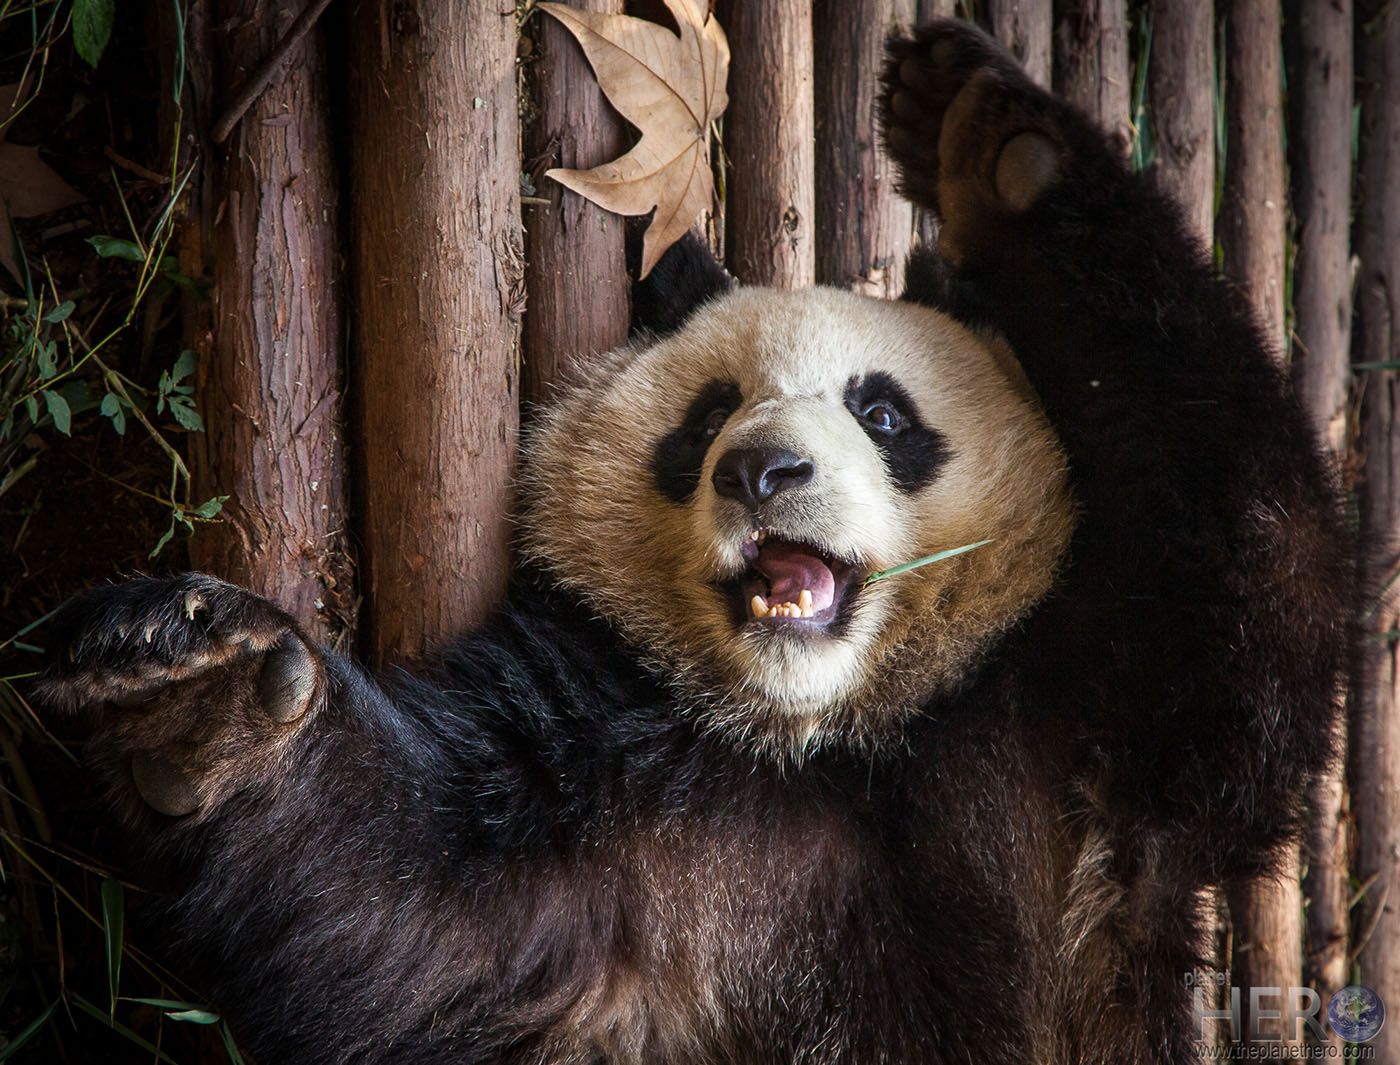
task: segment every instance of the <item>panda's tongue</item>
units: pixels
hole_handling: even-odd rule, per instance
[[[796,603],[802,590],[811,591],[813,613],[819,613],[832,605],[835,595],[835,579],[831,570],[823,560],[800,546],[779,541],[769,541],[761,546],[754,565],[770,584],[768,602],[773,604]]]

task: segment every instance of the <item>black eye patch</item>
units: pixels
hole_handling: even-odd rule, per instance
[[[844,397],[845,404],[880,451],[893,480],[901,490],[911,493],[930,483],[950,457],[951,452],[942,434],[922,422],[907,391],[887,373],[877,372],[862,379],[852,378],[847,385]],[[873,423],[865,414],[874,405],[893,408],[899,415],[899,429],[893,433],[880,429],[881,419]]]
[[[659,440],[653,453],[652,468],[657,487],[665,497],[673,502],[683,502],[693,494],[698,485],[702,466],[709,448],[724,419],[740,406],[742,399],[739,387],[731,382],[713,381],[704,386],[689,406],[680,426],[670,431]]]

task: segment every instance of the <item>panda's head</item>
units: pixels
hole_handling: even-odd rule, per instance
[[[940,687],[956,681],[993,640],[1047,593],[1073,524],[1062,451],[1005,346],[930,309],[822,288],[795,292],[740,288],[691,293],[698,306],[678,328],[584,365],[580,381],[540,415],[527,448],[524,481],[526,550],[661,665],[713,721],[788,750],[838,738],[862,741],[885,735]],[[872,584],[870,573],[976,541],[993,541],[982,548]]]

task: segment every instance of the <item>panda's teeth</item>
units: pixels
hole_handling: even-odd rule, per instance
[[[804,588],[800,593],[797,602],[798,607],[802,610],[804,616],[811,616],[813,605],[813,596],[810,590]]]
[[[770,608],[764,598],[760,595],[754,595],[750,602],[751,613],[756,617],[764,617],[769,615]]]

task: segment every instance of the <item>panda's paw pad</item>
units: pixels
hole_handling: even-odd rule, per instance
[[[54,619],[50,665],[36,686],[37,698],[55,711],[80,712],[91,725],[89,748],[99,769],[128,784],[154,809],[173,816],[195,811],[254,764],[264,764],[317,703],[326,685],[323,658],[297,631],[291,619],[271,603],[247,591],[203,575],[193,574],[175,578],[144,579],[88,592],[67,604]]]
[[[911,198],[947,216],[955,211],[970,212],[982,204],[1016,212],[1027,208],[1059,173],[1061,150],[1055,128],[1053,98],[1033,83],[1003,46],[972,25],[954,20],[935,20],[909,37],[891,41],[882,85],[881,112],[887,146],[900,172],[901,186]]]

